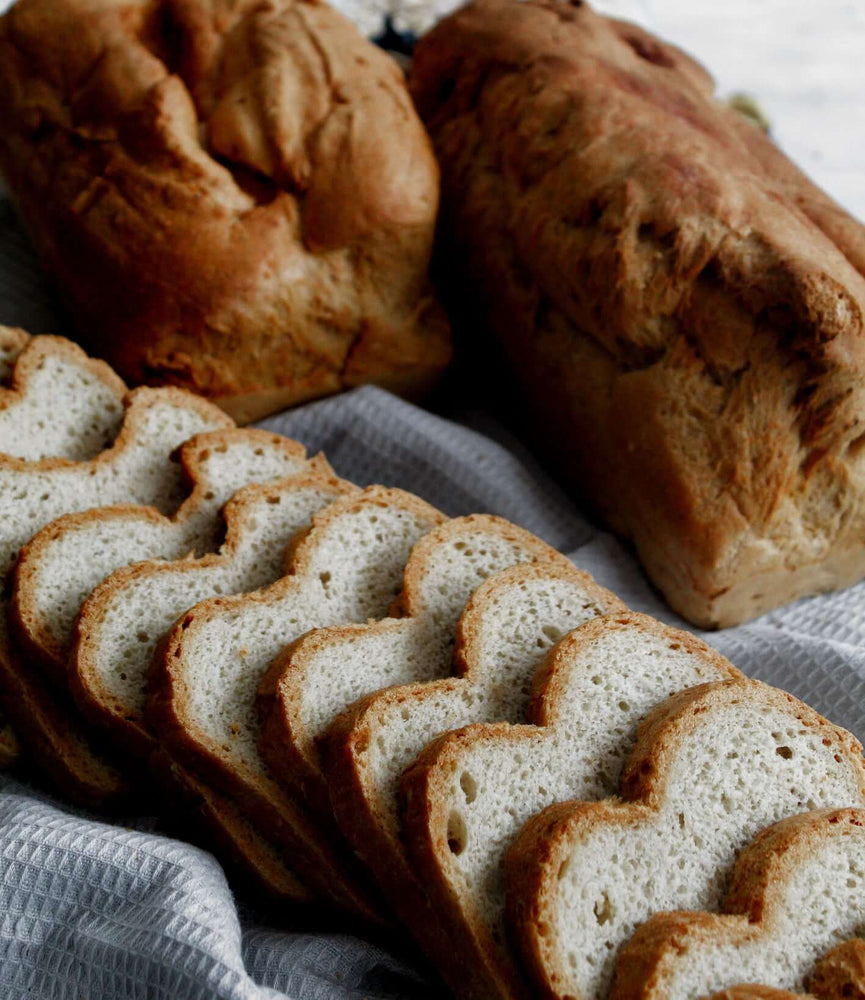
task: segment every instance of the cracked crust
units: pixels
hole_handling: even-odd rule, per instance
[[[609,1000],[663,1000],[674,985],[675,971],[685,963],[699,962],[701,947],[759,948],[762,940],[770,935],[777,917],[797,917],[806,928],[811,926],[813,915],[805,903],[794,906],[796,914],[787,914],[794,902],[784,897],[791,880],[821,849],[856,844],[860,852],[865,838],[865,809],[815,810],[782,821],[761,832],[741,853],[737,861],[723,905],[723,914],[677,912],[653,916],[639,927],[619,955],[616,979]],[[804,976],[810,994],[823,1000],[865,997],[865,942],[854,937],[826,952]],[[773,985],[736,985],[714,995],[712,1000],[780,1000],[799,995]],[[851,908],[857,894],[844,887],[848,872],[823,872],[821,891],[848,898]],[[846,930],[814,923],[814,933],[835,941]],[[782,947],[785,952],[799,943],[793,939],[798,927],[785,924]],[[842,918],[850,922],[845,906]],[[854,862],[849,872],[859,871]],[[793,974],[784,968],[788,978]]]
[[[676,610],[703,627],[731,626],[805,594],[847,586],[865,573],[865,278],[865,231],[788,162],[754,126],[715,100],[710,77],[681,52],[629,24],[599,17],[584,3],[480,1],[443,20],[416,47],[410,88],[434,141],[442,170],[442,258],[452,265],[451,282],[489,330],[539,435],[560,469],[619,533],[632,539],[650,576]]]
[[[438,202],[438,169],[397,65],[320,0],[120,0],[23,0],[0,20],[0,97],[5,109],[0,165],[43,260],[52,273],[86,342],[131,381],[178,385],[214,398],[242,424],[284,407],[370,381],[413,397],[428,391],[450,359],[449,327],[426,278]]]

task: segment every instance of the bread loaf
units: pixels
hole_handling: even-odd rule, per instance
[[[428,389],[449,359],[449,327],[428,286],[427,268],[438,201],[438,170],[396,64],[321,0],[21,0],[0,21],[0,167],[39,251],[68,305],[82,339],[130,381],[183,386],[215,399],[241,423],[292,404],[370,380],[408,395]]]
[[[558,471],[582,491],[615,530],[633,541],[650,576],[678,612],[705,627],[733,625],[802,595],[847,585],[865,575],[865,230],[804,177],[749,120],[715,100],[711,78],[691,58],[632,25],[600,17],[579,0],[481,0],[441,22],[416,48],[411,88],[434,142],[442,173],[442,263],[464,295],[453,297],[487,328]]]

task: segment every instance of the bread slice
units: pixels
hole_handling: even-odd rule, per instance
[[[313,518],[312,526],[295,545],[287,576],[259,592],[205,601],[183,616],[171,632],[162,655],[154,663],[150,713],[162,741],[180,762],[193,768],[233,797],[266,834],[282,842],[309,883],[345,910],[368,919],[377,919],[380,908],[342,846],[323,836],[300,805],[277,785],[258,754],[257,686],[271,661],[284,647],[310,628],[383,616],[400,588],[404,568],[415,541],[444,521],[444,516],[418,498],[401,491],[372,487],[357,496],[344,498]]]
[[[330,797],[317,742],[337,716],[359,698],[390,686],[428,681],[451,673],[454,637],[460,614],[479,583],[500,570],[519,563],[548,561],[572,569],[568,561],[536,536],[500,518],[488,515],[472,515],[448,521],[421,539],[414,548],[405,570],[402,591],[391,610],[395,616],[378,622],[321,629],[300,638],[275,660],[259,687],[258,702],[263,721],[259,749],[273,772],[286,786],[300,792],[323,821],[332,820]]]
[[[246,487],[238,492],[224,508],[225,540],[218,553],[170,562],[151,560],[121,568],[104,579],[85,600],[73,629],[68,678],[76,701],[87,718],[105,730],[120,748],[144,760],[157,748],[155,734],[145,718],[148,676],[155,653],[177,619],[197,603],[215,596],[252,591],[276,582],[286,571],[286,548],[296,535],[307,528],[313,515],[339,498],[357,493],[357,488],[346,482],[312,473],[303,473],[279,483]]]
[[[808,994],[757,984],[745,984],[733,986],[713,994],[710,1000],[800,1000],[804,996],[817,1000],[865,1000],[865,941],[859,938],[838,945],[817,962],[807,980]]]
[[[334,813],[345,835],[376,876],[397,913],[434,960],[441,963],[450,946],[404,845],[398,807],[399,778],[404,768],[436,735],[477,720],[517,719],[523,716],[534,670],[546,651],[565,633],[596,615],[626,610],[620,601],[564,559],[513,566],[491,577],[473,593],[456,628],[454,659],[448,675],[442,676],[446,661],[437,657],[426,674],[433,679],[386,689],[361,700],[340,716],[329,730],[325,746],[325,765]]]
[[[508,945],[505,923],[504,854],[525,821],[551,803],[572,799],[595,799],[614,794],[641,720],[655,705],[677,691],[706,682],[742,676],[727,660],[693,636],[633,612],[595,618],[562,639],[547,655],[537,672],[523,726],[504,723],[471,726],[433,741],[403,775],[404,825],[409,850],[451,947],[441,970],[459,997],[531,997],[531,992]],[[475,641],[494,649],[495,618],[478,612]]]
[[[735,865],[721,915],[697,912],[660,914],[647,921],[621,950],[612,997],[616,1000],[676,1000],[704,995],[742,983],[756,982],[764,986],[796,991],[804,990],[813,976],[815,988],[835,997],[852,996],[857,979],[860,993],[863,985],[863,941],[855,941],[865,929],[865,809],[808,811],[764,830],[742,852]]]
[[[185,492],[179,467],[169,460],[177,447],[194,434],[232,425],[218,408],[178,389],[144,389],[136,390],[126,398],[122,427],[112,446],[86,461],[74,462],[59,457],[29,461],[0,455],[0,571],[6,579],[21,546],[48,522],[65,513],[89,509],[120,501],[155,505],[165,513],[174,512]],[[122,795],[126,786],[121,772],[97,752],[68,699],[20,659],[10,640],[7,627],[9,584],[7,579],[0,615],[0,694],[5,712],[35,760],[66,795],[89,805]]]
[[[31,337],[22,330],[0,326],[0,378],[5,384],[0,387],[0,454],[28,461],[53,458],[85,461],[110,445],[118,432],[123,415],[123,397],[127,390],[123,382],[104,362],[89,358],[78,346],[63,338],[50,336]]]
[[[25,331],[0,325],[0,453],[10,457],[31,461],[54,457],[77,461],[85,460],[109,445],[117,433],[123,412],[122,400],[127,388],[105,363],[89,358],[80,348],[63,338],[46,336],[30,337]],[[9,722],[0,718],[0,768],[10,767],[18,757],[20,744]]]
[[[180,450],[180,467],[191,491],[171,518],[153,508],[128,505],[95,509],[62,517],[46,526],[21,551],[14,576],[10,614],[13,637],[27,660],[44,666],[62,686],[67,683],[69,650],[74,621],[86,596],[117,568],[150,558],[175,559],[215,551],[225,530],[220,510],[233,493],[247,484],[269,482],[303,472],[330,471],[321,458],[310,467],[301,444],[265,431],[232,429],[204,433],[185,443]]]
[[[175,620],[194,602],[214,594],[254,588],[278,579],[284,570],[285,548],[297,532],[307,527],[313,514],[339,497],[358,491],[351,484],[322,475],[327,467],[321,460],[313,460],[297,475],[274,484],[250,486],[238,491],[225,507],[226,538],[218,553],[195,559],[183,559],[173,562],[149,561],[122,568],[105,579],[85,601],[74,630],[70,662],[71,689],[86,716],[109,733],[118,749],[146,759],[162,793],[169,793],[173,812],[181,812],[232,867],[240,870],[243,880],[285,902],[309,904],[314,897],[293,871],[283,853],[253,825],[236,804],[176,762],[156,742],[144,719],[147,673],[156,648]]]
[[[865,801],[865,776],[860,743],[790,695],[756,681],[734,680],[698,686],[674,696],[652,712],[640,728],[637,744],[623,772],[620,801],[617,797],[594,803],[563,803],[549,807],[526,824],[506,856],[508,911],[514,936],[541,996],[597,999],[608,994],[618,950],[640,923],[655,913],[684,907],[717,909],[738,851],[763,827],[804,810],[826,807],[862,806]]]
[[[162,748],[156,748],[149,761],[151,771],[169,800],[162,803],[161,815],[170,817],[170,822],[185,839],[192,838],[213,851],[227,867],[233,870],[244,887],[277,902],[308,906],[316,904],[315,896],[288,866],[282,852],[258,831],[255,826],[230,799],[217,792],[187,769],[182,767]]]

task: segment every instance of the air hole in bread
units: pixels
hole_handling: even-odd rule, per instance
[[[593,910],[597,923],[602,926],[610,921],[613,916],[613,908],[609,898],[606,892],[602,892],[601,897],[594,905]]]
[[[467,772],[463,772],[460,778],[460,786],[464,794],[467,803],[471,803],[477,798],[477,785],[473,777]]]
[[[449,816],[447,828],[447,840],[449,849],[454,855],[459,856],[465,849],[467,841],[467,832],[465,823],[462,816],[457,811],[452,811]]]
[[[786,760],[790,760],[793,756],[793,752],[790,747],[785,745],[786,746],[780,746],[776,748],[776,754]]]

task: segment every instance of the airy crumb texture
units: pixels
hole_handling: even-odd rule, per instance
[[[172,384],[213,397],[242,424],[308,399],[370,381],[412,396],[428,391],[451,358],[447,317],[433,295],[427,274],[438,204],[438,168],[397,64],[322,0],[19,0],[0,21],[0,102],[4,110],[0,168],[42,258],[58,284],[83,340],[133,383]]]
[[[834,727],[794,697],[755,681],[736,680],[699,686],[674,696],[653,711],[640,728],[637,744],[623,772],[620,800],[552,805],[526,824],[505,858],[509,913],[515,938],[543,996],[602,999],[610,989],[618,950],[642,921],[656,913],[685,908],[716,910],[720,904],[738,852],[761,829],[788,816],[823,807],[861,806],[865,800],[865,774],[860,744],[848,733]]]
[[[716,99],[710,76],[686,54],[634,25],[596,15],[585,2],[479,0],[444,20],[419,42],[414,55],[410,88],[434,142],[442,171],[441,264],[454,301],[472,314],[462,317],[463,328],[490,331],[479,365],[500,354],[540,446],[616,531],[632,539],[649,574],[678,612],[706,628],[736,624],[805,594],[846,586],[865,574],[865,229],[799,172],[755,125]]]
[[[865,928],[865,810],[816,811],[785,820],[762,832],[738,857],[723,907],[725,916],[696,913],[659,914],[640,927],[621,953],[612,1000],[685,1000],[744,983],[798,992],[807,988],[817,996],[829,998],[862,997],[865,984],[865,944],[860,938]]]
[[[0,326],[0,378],[6,384],[0,387],[0,453],[30,461],[53,457],[82,461],[92,458],[116,437],[123,415],[123,397],[127,388],[105,363],[88,358],[75,344],[58,337],[41,336],[32,338],[22,330]]]
[[[382,617],[399,591],[411,549],[419,539],[446,519],[412,494],[372,486],[360,494],[337,502],[313,518],[311,528],[294,544],[287,575],[266,589],[248,594],[212,599],[193,608],[176,624],[155,664],[150,708],[159,736],[179,761],[199,769],[217,785],[234,794],[259,827],[294,851],[306,878],[337,905],[367,919],[380,919],[381,908],[367,889],[347,850],[333,837],[318,828],[296,797],[286,795],[273,779],[258,751],[260,727],[256,706],[256,690],[270,663],[284,647],[312,628]]]
[[[289,785],[303,791],[312,807],[329,817],[332,809],[317,742],[337,716],[359,698],[391,686],[428,681],[450,674],[457,621],[474,589],[491,574],[517,563],[548,560],[567,565],[567,561],[535,536],[499,518],[487,515],[473,515],[449,521],[429,534],[414,547],[405,572],[402,591],[392,611],[402,616],[368,624],[316,630],[298,641],[274,661],[259,690],[259,706],[265,717],[260,749],[277,775]]]
[[[731,664],[692,635],[664,626],[649,617],[629,612],[597,617],[571,632],[549,651],[535,674],[533,696],[522,718],[529,725],[475,724],[432,742],[405,773],[402,780],[407,842],[420,876],[450,937],[452,957],[443,970],[459,997],[529,997],[531,992],[508,945],[505,923],[504,855],[524,822],[550,804],[570,799],[597,799],[614,794],[641,721],[655,705],[677,691],[706,682],[740,677]],[[501,623],[495,613],[479,613],[473,638],[490,662],[497,661],[502,640]],[[555,639],[558,627],[547,633]]]
[[[65,683],[73,623],[85,599],[101,581],[118,568],[149,558],[175,559],[214,551],[219,545],[225,528],[220,511],[232,494],[245,485],[271,481],[310,471],[302,445],[263,431],[232,429],[201,434],[184,444],[180,451],[181,474],[190,491],[171,519],[151,508],[135,507],[100,508],[54,520],[22,548],[14,576],[11,613],[15,637],[28,657],[48,668],[61,683]],[[166,464],[166,488],[174,487],[174,466]]]
[[[478,721],[515,720],[523,717],[536,665],[559,637],[591,618],[609,612],[625,612],[621,602],[561,557],[518,564],[489,577],[472,595],[456,627],[454,661],[447,675],[384,690],[360,700],[335,721],[326,738],[326,770],[332,806],[343,831],[381,884],[392,905],[433,959],[446,970],[453,955],[441,921],[431,909],[429,895],[407,853],[400,824],[399,785],[401,772],[431,740],[442,733]]]
[[[315,514],[341,496],[356,491],[350,484],[303,473],[282,483],[248,487],[238,492],[225,508],[226,538],[218,553],[197,559],[180,559],[173,562],[153,561],[121,568],[104,579],[84,602],[74,633],[70,661],[72,691],[86,716],[111,732],[123,748],[141,757],[148,756],[154,749],[153,732],[144,718],[149,670],[159,644],[179,617],[199,602],[217,596],[248,592],[272,584],[285,573],[285,550],[294,537],[308,527]]]

